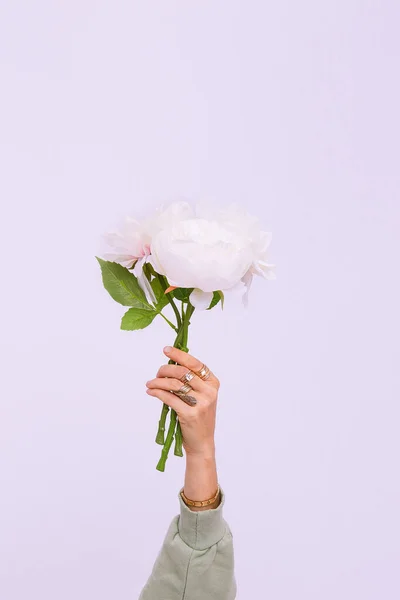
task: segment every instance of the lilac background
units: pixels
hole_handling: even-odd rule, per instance
[[[395,1],[341,0],[334,2],[189,1],[112,2],[85,0],[66,2],[3,0],[0,5],[0,183],[2,242],[0,506],[0,597],[5,600],[135,599],[146,579],[176,508],[185,463],[171,458],[166,475],[154,471],[160,450],[153,442],[160,406],[144,394],[144,384],[163,360],[161,347],[173,339],[164,321],[137,335],[119,331],[120,308],[103,291],[95,258],[100,234],[126,214],[142,215],[164,200],[179,197],[244,202],[273,234],[271,260],[277,264],[277,281],[255,284],[247,313],[236,306],[194,317],[189,347],[218,373],[222,381],[218,435],[220,480],[227,494],[226,516],[235,535],[239,600],[259,597],[277,600],[398,599],[400,595],[399,438],[399,115],[399,5]]]

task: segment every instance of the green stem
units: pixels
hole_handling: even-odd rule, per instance
[[[157,435],[155,440],[157,444],[164,446],[165,442],[165,438],[164,434],[165,430],[167,416],[169,411],[169,406],[165,404],[163,404],[162,410],[159,422]]]
[[[181,305],[181,314],[182,322],[184,321],[185,315],[185,304],[182,300]]]
[[[166,421],[169,411],[169,405],[163,404],[162,410],[158,426],[158,429],[156,437],[156,443],[164,446],[165,442],[165,435]],[[174,342],[174,347],[180,347],[181,343],[180,342],[183,333],[182,329],[178,330],[176,338]],[[169,360],[167,364],[176,364],[174,360]]]
[[[181,427],[180,423],[178,418],[176,429],[174,455],[176,456],[183,457],[183,452],[182,448],[183,442]]]
[[[172,294],[172,292],[168,292],[166,295],[168,300],[172,307],[174,311],[177,321],[177,327],[178,331],[181,328],[182,322],[180,314],[178,309],[174,301]],[[165,277],[161,275],[156,275],[158,276],[160,283],[164,291],[168,288],[167,281]]]
[[[177,416],[176,412],[172,410],[171,413],[170,423],[165,444],[162,450],[161,456],[156,468],[163,473],[165,471],[165,467],[168,456],[174,437],[177,420]]]
[[[157,470],[164,472],[169,453],[175,434],[175,445],[174,454],[177,456],[183,456],[182,447],[182,434],[180,424],[176,413],[172,408],[171,411],[170,423],[165,443],[161,455],[160,459],[157,465]],[[188,339],[188,331],[190,323],[190,319],[195,309],[192,305],[188,304],[186,311],[183,312],[184,317],[175,341],[174,346],[179,348],[186,352],[190,351],[187,347]],[[168,363],[177,364],[170,360]]]
[[[189,351],[187,347],[188,341],[188,332],[190,323],[190,319],[195,309],[192,305],[188,304],[184,318],[185,327],[183,327],[183,334],[182,343],[185,347],[185,351],[187,352]]]

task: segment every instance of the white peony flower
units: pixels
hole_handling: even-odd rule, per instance
[[[272,270],[273,265],[267,262],[267,249],[271,240],[271,233],[261,231],[259,221],[236,205],[232,205],[222,209],[211,207],[204,204],[198,204],[195,209],[188,202],[174,202],[166,206],[162,206],[151,216],[141,222],[128,217],[119,232],[112,232],[103,236],[114,251],[104,255],[105,259],[117,262],[129,269],[136,263],[133,271],[146,295],[148,301],[154,302],[155,298],[150,284],[143,271],[143,267],[146,262],[151,263],[156,272],[166,276],[171,287],[195,288],[189,299],[196,308],[205,309],[210,305],[214,291],[236,291],[242,295],[244,304],[248,304],[248,294],[254,274],[260,275],[268,279],[274,279],[275,275]]]
[[[193,305],[201,309],[208,308],[215,290],[242,290],[244,304],[247,304],[247,294],[254,273],[274,278],[270,270],[273,265],[267,263],[265,252],[271,238],[271,234],[261,231],[258,220],[234,205],[227,208],[218,210],[202,205],[198,205],[194,216],[178,221],[172,221],[169,226],[159,231],[152,239],[150,261],[156,271],[166,276],[171,286],[195,288],[191,295],[190,300]]]

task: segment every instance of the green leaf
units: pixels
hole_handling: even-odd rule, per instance
[[[224,295],[222,291],[214,291],[213,296],[213,298],[207,310],[209,310],[213,308],[215,306],[221,301],[221,306],[223,309],[224,299]]]
[[[154,269],[150,263],[146,262],[143,266],[143,269],[149,280],[150,280],[151,276],[155,277],[157,275]]]
[[[152,288],[157,300],[156,308],[160,311],[163,308],[169,303],[167,295],[164,292],[163,286],[162,286],[160,281],[156,276],[151,282],[151,284]]]
[[[121,329],[129,331],[142,329],[146,327],[151,324],[153,320],[158,313],[147,309],[133,307],[126,312],[122,318],[121,323]]]
[[[192,292],[194,288],[177,288],[172,292],[174,297],[179,300],[184,302],[188,302],[189,301],[189,297]]]
[[[147,301],[146,297],[138,282],[136,277],[126,268],[119,264],[111,261],[106,261],[96,257],[100,265],[102,274],[103,285],[115,301],[125,306],[135,307],[150,310],[154,310]]]

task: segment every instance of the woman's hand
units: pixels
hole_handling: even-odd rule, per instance
[[[214,439],[217,399],[220,383],[217,377],[211,372],[209,378],[204,382],[197,374],[188,384],[194,389],[188,393],[197,400],[196,406],[189,406],[169,390],[178,391],[183,385],[181,378],[190,370],[194,372],[198,371],[202,368],[203,363],[189,354],[178,349],[167,346],[164,351],[168,357],[179,365],[167,364],[161,366],[155,379],[150,380],[146,384],[148,388],[147,393],[158,398],[176,411],[181,425],[184,449],[188,455],[210,456],[214,454]]]
[[[184,489],[185,495],[192,500],[205,500],[214,497],[218,484],[215,457],[215,442],[214,438],[218,392],[220,385],[218,378],[211,372],[209,378],[205,381],[196,375],[191,380],[189,384],[193,389],[188,393],[197,400],[196,406],[190,406],[169,390],[178,391],[183,385],[181,379],[189,370],[194,372],[199,371],[204,366],[202,362],[189,354],[178,349],[167,346],[164,350],[167,357],[180,364],[166,364],[159,368],[156,378],[147,382],[147,393],[160,399],[177,413],[181,427],[183,440],[183,446],[186,452],[186,469]],[[196,511],[216,508],[221,500],[217,498],[216,502],[206,508],[191,508]]]

